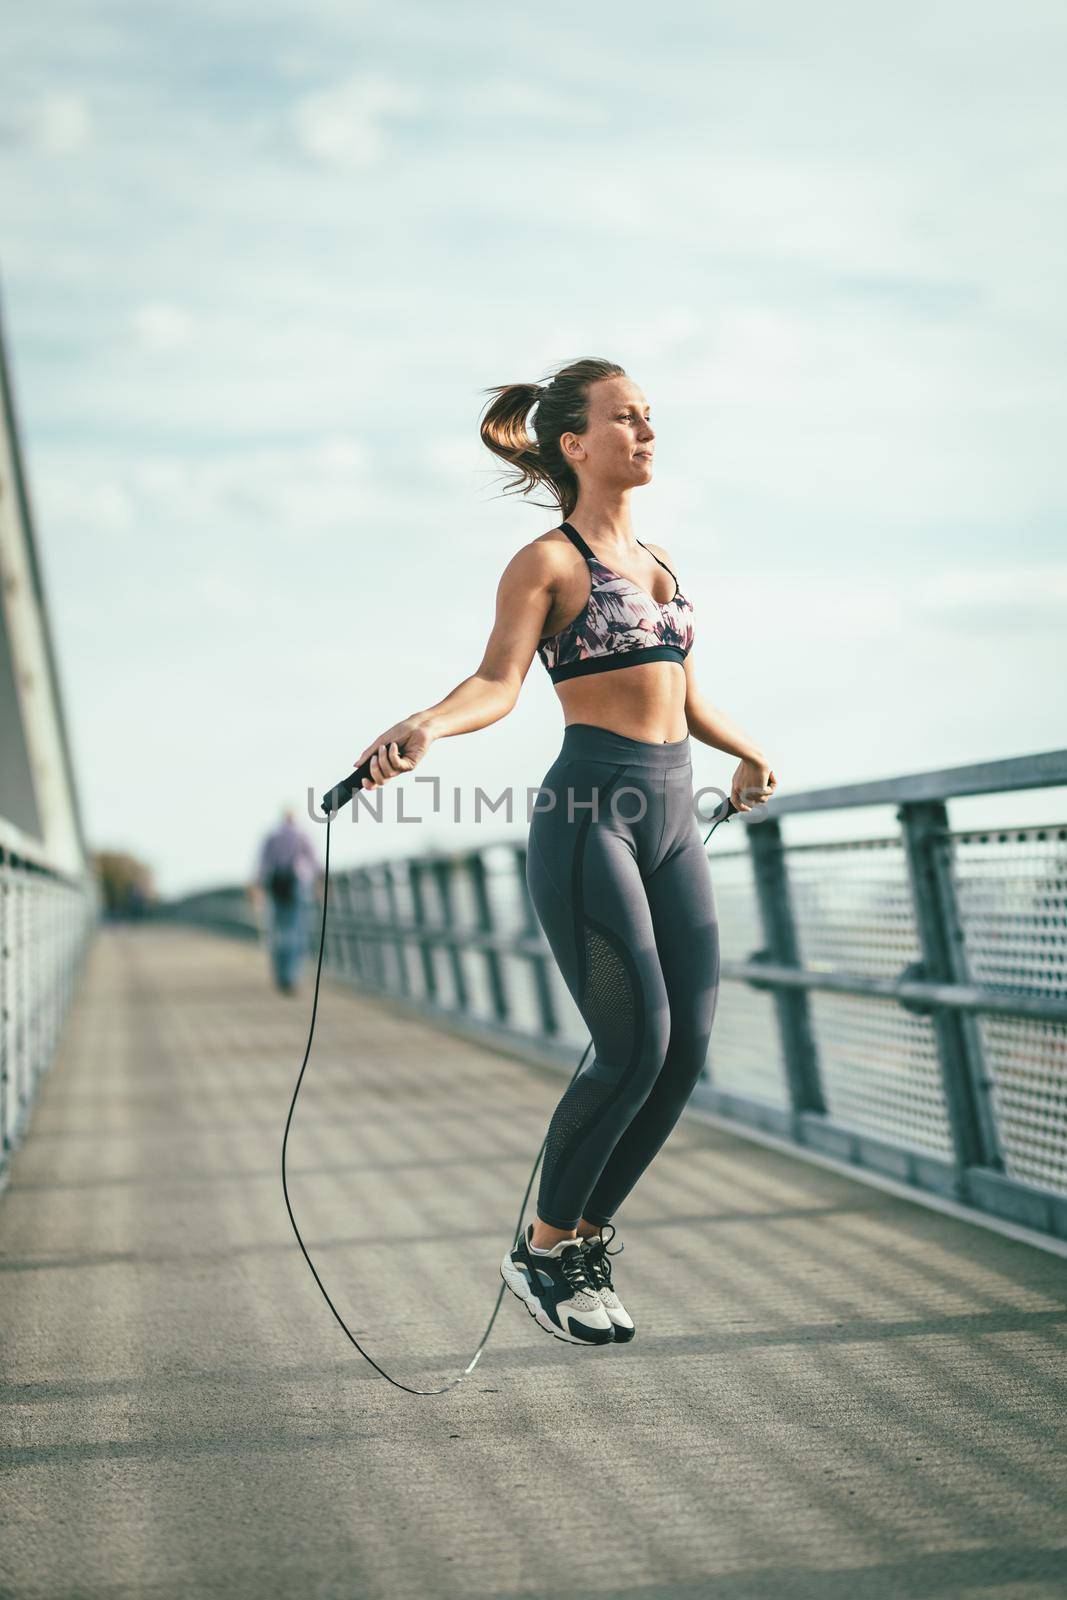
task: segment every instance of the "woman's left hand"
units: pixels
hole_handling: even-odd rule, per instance
[[[777,785],[777,779],[773,770],[763,756],[740,762],[733,777],[730,797],[733,804],[739,811],[748,811],[755,805],[765,804]]]

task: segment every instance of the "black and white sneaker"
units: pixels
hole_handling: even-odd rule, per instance
[[[617,1250],[611,1251],[607,1248],[609,1242],[614,1239],[616,1232],[614,1224],[606,1223],[612,1230],[609,1240],[604,1238],[602,1228],[600,1234],[583,1240],[588,1275],[594,1286],[601,1302],[614,1326],[614,1342],[626,1342],[633,1339],[636,1330],[632,1319],[620,1300],[612,1282],[612,1268],[608,1257],[622,1252],[624,1246],[621,1242]]]
[[[548,1253],[535,1253],[529,1248],[533,1225],[529,1223],[515,1248],[505,1253],[500,1268],[502,1278],[540,1325],[559,1339],[579,1345],[600,1345],[615,1341],[614,1325],[588,1273],[583,1242],[577,1238],[560,1240]]]

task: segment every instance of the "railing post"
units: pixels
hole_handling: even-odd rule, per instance
[[[419,928],[428,927],[428,920],[423,878],[427,866],[415,857],[410,864],[410,880],[414,920]],[[428,938],[417,937],[422,969],[425,995],[432,1003],[437,1004],[437,982],[432,943]]]
[[[768,817],[746,829],[752,855],[755,886],[765,942],[765,959],[784,965],[800,966],[780,823],[776,817]],[[810,1018],[808,996],[804,988],[777,988],[773,990],[791,1106],[794,1115],[811,1112],[825,1114],[826,1107],[822,1091]]]
[[[7,1156],[11,1142],[11,1126],[14,1120],[10,1107],[11,1057],[10,1043],[12,1008],[12,989],[13,933],[11,925],[12,893],[12,879],[5,853],[0,849],[0,1157]]]
[[[902,829],[924,972],[929,981],[970,982],[952,872],[947,807],[941,800],[902,803],[896,814]],[[989,1081],[984,1066],[978,1020],[971,1013],[936,1006],[932,1016],[944,1095],[959,1180],[965,1167],[974,1165],[1003,1170]]]
[[[328,898],[326,950],[324,957],[324,966],[328,969],[333,965],[341,976],[346,975],[352,965],[349,951],[351,932],[350,888],[348,875],[342,872],[337,874]],[[322,912],[321,895],[315,894],[310,898],[316,924],[310,929],[313,941],[321,924]]]
[[[322,905],[317,880],[312,880],[306,892],[303,922],[304,944],[304,955],[313,959],[317,958],[319,937],[322,921]],[[342,945],[337,916],[339,894],[336,882],[331,886],[323,955],[323,969],[328,972],[335,965],[343,968],[343,962],[340,958]]]
[[[40,893],[40,880],[31,879],[27,886],[25,930],[27,985],[25,994],[27,1073],[27,1102],[33,1102],[39,1074],[39,1011],[42,927]]]
[[[476,852],[468,859],[480,928],[485,934],[492,935],[494,931],[493,911],[487,884],[487,871],[484,857],[481,852]],[[486,947],[483,952],[485,957],[494,1014],[499,1022],[506,1024],[508,1020],[508,1000],[503,978],[502,963],[499,951],[494,947]]]
[[[400,995],[407,998],[410,993],[410,983],[406,960],[406,948],[404,936],[398,929],[391,942],[395,954]],[[390,919],[394,927],[398,927],[400,919],[398,913],[396,884],[393,863],[385,862],[382,868]]]
[[[15,883],[14,904],[15,916],[12,942],[15,966],[15,996],[14,1000],[15,1040],[14,1074],[16,1087],[16,1113],[20,1126],[30,1100],[29,1063],[27,1048],[27,959],[28,917],[27,913],[28,885],[24,877],[18,876]]]
[[[360,979],[370,988],[383,988],[377,934],[373,930],[366,934],[357,936],[356,946],[359,953]],[[353,897],[359,902],[362,912],[372,923],[375,917],[373,894],[368,869],[360,867],[352,873]]]
[[[455,933],[454,898],[451,877],[453,862],[451,857],[433,860],[432,866],[444,915],[444,923],[450,933]],[[469,993],[462,962],[462,953],[455,940],[450,938],[448,946],[456,995],[456,1009],[461,1012],[469,1011]]]
[[[46,1061],[51,1059],[54,1042],[53,1028],[56,967],[55,953],[56,939],[55,899],[56,891],[54,884],[48,880],[45,890],[44,899],[42,1012],[41,1039],[42,1056]]]
[[[344,880],[346,887],[346,957],[348,970],[361,982],[365,980],[365,969],[359,932],[359,911],[360,905],[357,879],[355,869],[348,869],[344,875]]]

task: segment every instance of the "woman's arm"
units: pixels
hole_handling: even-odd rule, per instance
[[[777,779],[763,750],[720,710],[704,696],[697,683],[691,650],[685,658],[686,694],[684,713],[690,735],[705,744],[741,758],[732,782],[731,799],[740,811],[751,809],[752,804],[764,804],[777,786]]]
[[[698,686],[691,650],[685,660],[684,667],[686,678],[685,718],[690,734],[701,742],[748,761],[754,762],[765,759],[763,750],[720,710],[710,703]]]
[[[370,756],[373,778],[363,779],[363,789],[372,789],[418,764],[436,738],[475,731],[505,717],[515,705],[554,599],[559,570],[550,542],[534,541],[516,553],[504,570],[497,588],[495,621],[479,666],[440,701],[397,722],[373,741],[355,758],[355,768]]]

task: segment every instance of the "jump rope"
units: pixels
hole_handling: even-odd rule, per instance
[[[320,809],[326,813],[327,823],[321,929],[311,1020],[307,1044],[291,1100],[282,1141],[281,1168],[283,1193],[290,1221],[297,1241],[313,1277],[331,1313],[350,1342],[380,1374],[397,1387],[415,1395],[428,1396],[446,1393],[465,1379],[474,1369],[488,1341],[507,1286],[502,1282],[491,1317],[474,1356],[461,1374],[440,1388],[425,1390],[413,1388],[392,1377],[363,1349],[334,1304],[322,1281],[299,1230],[288,1191],[286,1167],[287,1143],[294,1112],[310,1054],[317,1010],[327,915],[331,824],[334,816],[348,802],[365,777],[372,777],[370,756],[355,770],[330,790],[320,801]],[[547,1142],[547,1131],[525,1190],[511,1249],[516,1248],[522,1231],[526,1207]],[[727,797],[725,812],[715,820],[704,839],[705,847],[716,827],[740,809]],[[591,1038],[570,1082],[580,1073],[592,1044]]]

